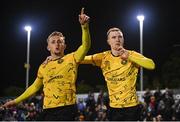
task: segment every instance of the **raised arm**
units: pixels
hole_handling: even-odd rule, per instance
[[[24,93],[15,99],[8,102],[3,105],[3,107],[10,108],[8,107],[14,106],[19,103],[25,100],[31,96],[39,90],[43,85],[42,80],[40,78],[36,78],[36,79],[32,85],[26,89]]]
[[[83,60],[89,49],[91,45],[91,40],[89,30],[89,17],[85,14],[84,13],[84,8],[82,8],[81,13],[79,16],[79,21],[81,25],[82,33],[82,44],[77,50],[74,55],[75,57],[76,62],[79,62]]]

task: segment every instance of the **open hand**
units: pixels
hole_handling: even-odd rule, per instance
[[[45,65],[49,64],[47,63],[51,61],[52,61],[53,57],[52,56],[48,56],[44,62],[42,63]]]
[[[10,108],[15,106],[16,104],[14,100],[11,100],[7,102],[2,106],[0,107],[2,108]]]

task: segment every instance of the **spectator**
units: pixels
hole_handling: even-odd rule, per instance
[[[162,94],[159,88],[158,87],[154,94],[155,98],[157,103],[159,103],[159,102],[162,98]]]
[[[81,98],[80,97],[77,105],[79,111],[83,113],[85,112],[85,106],[83,102],[83,99]]]
[[[103,100],[103,92],[102,88],[99,92],[97,100],[97,104],[99,105],[102,104]]]
[[[146,88],[145,94],[143,96],[144,100],[146,103],[148,105],[150,101],[150,96],[151,98],[152,94],[149,89],[150,88]]]

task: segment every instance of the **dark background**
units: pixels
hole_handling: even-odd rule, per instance
[[[81,28],[78,19],[78,15],[82,7],[85,7],[85,13],[90,16],[90,29],[92,42],[92,46],[88,54],[92,54],[110,49],[106,42],[106,32],[111,27],[119,27],[123,31],[125,40],[125,48],[139,52],[139,23],[136,17],[139,14],[145,14],[143,36],[144,46],[143,48],[145,56],[153,59],[156,65],[156,69],[153,71],[144,70],[145,74],[152,80],[152,79],[161,75],[163,65],[174,50],[179,49],[179,44],[180,13],[179,15],[180,7],[179,2],[174,0],[137,0],[73,0],[24,0],[20,1],[20,0],[7,1],[3,0],[0,5],[0,37],[1,45],[0,43],[1,55],[1,76],[0,95],[3,95],[3,91],[10,86],[16,86],[25,88],[26,69],[24,68],[24,64],[26,61],[27,35],[26,30],[25,32],[24,27],[27,23],[32,26],[30,50],[30,80],[29,84],[32,84],[36,77],[36,74],[39,66],[46,58],[49,54],[46,48],[46,39],[51,32],[56,30],[61,32],[65,35],[67,47],[65,53],[69,53],[76,50],[81,43]],[[94,86],[98,84],[104,84],[104,80],[101,73],[101,70],[90,65],[81,65],[79,68],[79,72],[77,82],[84,80],[88,85]]]

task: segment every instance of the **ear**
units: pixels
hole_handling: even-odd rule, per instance
[[[66,44],[64,44],[64,51],[66,48]]]
[[[108,45],[110,45],[110,42],[108,38],[107,41]]]
[[[47,50],[50,51],[49,45],[48,47],[47,45]]]

